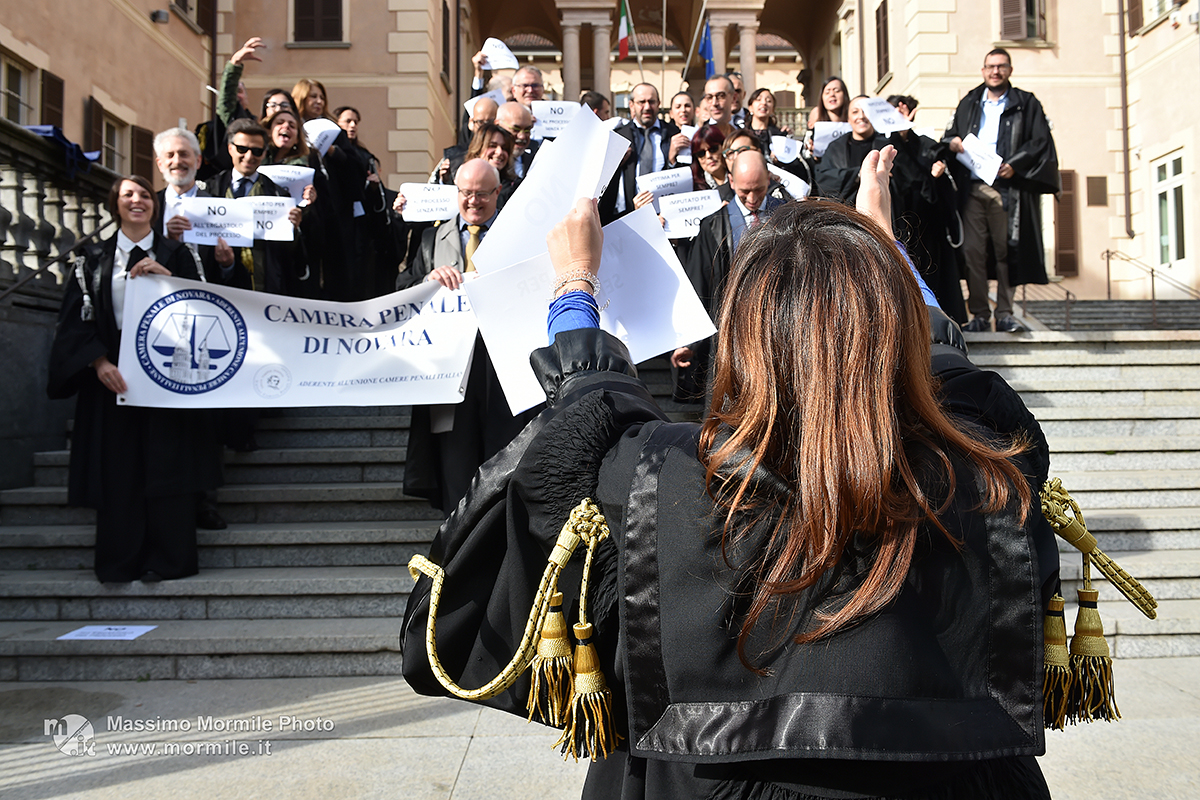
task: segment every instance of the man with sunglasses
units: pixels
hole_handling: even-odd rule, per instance
[[[963,247],[969,294],[968,309],[973,317],[963,330],[977,332],[989,330],[991,313],[988,294],[988,241],[992,244],[996,281],[995,331],[1019,332],[1027,328],[1012,315],[1013,287],[1027,283],[1048,284],[1044,259],[1040,194],[1057,193],[1061,188],[1057,154],[1048,120],[1036,96],[1011,85],[1012,63],[1008,52],[998,47],[986,54],[982,71],[984,82],[968,93],[959,104],[943,139],[954,153],[964,152],[963,139],[972,133],[1003,160],[996,178],[990,186],[973,171],[954,161],[950,164],[966,197],[962,207]]]
[[[448,514],[466,492],[478,466],[505,447],[536,414],[537,409],[513,417],[481,336],[477,336],[463,401],[459,404],[413,407],[404,482],[405,494],[428,499],[432,506]],[[435,281],[448,289],[457,289],[474,274],[473,254],[496,220],[501,176],[485,158],[467,160],[456,173],[458,215],[423,232],[416,258],[397,278],[397,291],[427,281]]]
[[[630,146],[622,163],[600,199],[599,209],[602,221],[606,224],[653,200],[649,192],[639,193],[635,182],[639,176],[676,167],[677,154],[691,143],[673,123],[661,120],[659,116],[660,100],[657,88],[647,83],[638,83],[631,91],[629,97],[630,121],[618,127],[615,132],[630,141]]]

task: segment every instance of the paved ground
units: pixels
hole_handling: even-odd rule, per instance
[[[398,678],[316,678],[182,682],[0,683],[0,796],[7,800],[139,798],[232,798],[461,800],[553,799],[578,797],[585,765],[563,764],[551,746],[556,734],[513,718],[458,702],[417,697]],[[1048,754],[1040,761],[1058,800],[1197,800],[1200,791],[1200,658],[1124,660],[1116,663],[1118,696],[1125,718],[1116,724],[1095,724],[1048,735]],[[47,719],[60,719],[79,714],[93,725],[95,755],[66,756],[45,731]],[[199,743],[216,743],[223,750],[216,754],[191,753]],[[210,722],[215,727],[242,723],[248,731],[198,730]],[[108,729],[123,723],[153,729],[122,732]],[[148,748],[151,753],[117,753],[123,746]],[[188,724],[189,731],[166,730]]]

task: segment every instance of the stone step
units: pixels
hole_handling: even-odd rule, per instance
[[[1160,470],[1200,469],[1200,437],[1190,436],[1162,437],[1076,437],[1057,435],[1048,436],[1051,455],[1051,472],[1065,471]]]
[[[0,680],[13,681],[177,680],[394,675],[400,674],[399,619],[335,617],[327,618],[210,620],[140,619],[135,623],[158,626],[132,641],[57,641],[57,637],[91,623],[131,624],[124,619],[0,622]]]
[[[223,487],[217,491],[221,515],[230,523],[321,522],[439,519],[441,515],[429,507],[426,501],[405,495],[399,482],[362,483],[266,484]],[[0,525],[36,525],[87,524],[95,520],[91,510],[66,508],[67,491],[66,487],[30,487],[0,491]]]
[[[1089,509],[1112,508],[1180,508],[1200,506],[1200,470],[1110,470],[1074,472],[1054,471],[1084,511],[1085,519]]]
[[[1200,550],[1200,508],[1090,508],[1083,504],[1081,509],[1090,532],[1096,537],[1099,547],[1120,562],[1118,554],[1128,551],[1163,550]],[[1062,552],[1078,552],[1060,538],[1059,545]]]
[[[1197,350],[1197,342],[1188,341],[1181,343],[1158,343],[1154,346],[1132,346],[1128,343],[1083,342],[1048,345],[1041,348],[1029,347],[1006,350],[975,347],[971,349],[970,360],[981,368],[994,371],[1004,367],[1016,370],[1027,368],[1063,368],[1125,366],[1139,366],[1149,370],[1169,368],[1176,365],[1193,366],[1200,364],[1200,354]]]
[[[1112,655],[1117,658],[1150,658],[1200,655],[1200,600],[1159,600],[1155,620],[1148,619],[1134,606],[1123,599],[1100,602],[1099,609]],[[1073,628],[1077,606],[1072,595],[1065,609],[1069,636]]]
[[[1046,437],[1154,437],[1167,438],[1200,436],[1200,408],[1185,405],[1175,406],[1111,406],[1062,405],[1058,406],[1031,406],[1030,410],[1038,420]]]
[[[412,521],[395,520],[379,522],[265,525],[235,524],[221,531],[198,530],[200,569],[241,567],[336,566],[392,566],[406,564],[413,554],[427,552],[440,520]],[[0,527],[0,570],[67,569],[91,569],[93,562],[94,526],[24,526]]]
[[[1200,549],[1166,551],[1130,551],[1110,554],[1117,563],[1136,579],[1158,600],[1200,600]],[[1060,562],[1060,576],[1062,580],[1064,597],[1074,598],[1076,589],[1082,588],[1082,560],[1076,551],[1075,557],[1065,553]],[[1101,601],[1120,601],[1124,596],[1093,566],[1092,573],[1093,588],[1099,591]]]
[[[406,566],[383,566],[258,568],[248,567],[210,569],[188,578],[154,583],[100,584],[88,570],[0,571],[0,620],[82,620],[86,621],[164,619],[267,619],[353,617],[401,617],[412,582]]]

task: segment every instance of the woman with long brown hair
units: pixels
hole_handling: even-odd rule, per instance
[[[568,511],[586,497],[597,501],[611,536],[595,548],[587,606],[595,649],[611,692],[611,724],[593,710],[584,732],[595,756],[582,797],[621,800],[707,798],[755,800],[1049,798],[1034,756],[1043,753],[1041,615],[1058,576],[1054,537],[1032,503],[1048,465],[1045,442],[1034,418],[1004,381],[969,364],[953,323],[928,302],[891,229],[888,181],[894,150],[887,148],[864,163],[857,211],[821,200],[790,203],[748,232],[737,250],[720,312],[713,398],[703,424],[671,423],[640,383],[622,342],[599,329],[595,297],[603,235],[593,201],[582,200],[547,239],[558,282],[547,325],[553,343],[529,359],[548,394],[548,410],[517,439],[523,446],[484,466],[469,495],[441,529],[433,552],[453,553],[481,531],[537,543],[548,557]],[[528,572],[490,586],[487,637],[509,627],[510,587],[529,584]],[[475,687],[494,667],[477,647],[470,662],[442,663],[459,686]],[[405,674],[419,690],[437,693],[439,683],[408,668]],[[592,671],[582,688],[593,708],[603,694]],[[584,601],[560,580],[565,615]],[[409,603],[408,632],[424,603],[421,583]]]

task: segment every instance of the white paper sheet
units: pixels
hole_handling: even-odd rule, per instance
[[[495,38],[487,38],[481,49],[485,56],[482,66],[484,70],[515,69],[519,68],[519,61],[503,41]]]
[[[248,204],[252,207],[254,219],[254,238],[269,241],[293,241],[295,237],[295,227],[288,217],[290,210],[296,206],[296,201],[289,197],[245,197],[235,202]]]
[[[254,231],[254,211],[252,205],[238,202],[233,199],[221,198],[195,197],[181,199],[179,206],[180,214],[191,221],[192,228],[183,232],[183,241],[203,245],[217,245],[219,237],[232,247],[249,247],[253,245]]]
[[[656,199],[661,197],[691,191],[693,184],[693,179],[690,167],[681,167],[637,176],[636,185],[639,192],[650,191]]]
[[[771,153],[779,162],[786,163],[794,162],[799,155],[801,142],[786,136],[771,136]]]
[[[698,129],[698,126],[691,126],[685,125],[680,127],[680,131],[684,136],[688,138],[689,142],[688,146],[680,150],[676,157],[677,163],[689,164],[692,163],[693,158],[690,145],[690,141]]]
[[[616,170],[629,145],[629,141],[609,129],[591,112],[578,112],[550,149],[540,148],[529,173],[501,211],[473,258],[477,270],[482,273],[498,270],[547,251],[546,236],[554,225],[558,223],[580,197],[598,198]]]
[[[876,97],[863,99],[860,101],[864,110],[876,132],[886,135],[900,130],[910,130],[913,126],[911,122],[885,99]]]
[[[158,627],[158,625],[116,626],[90,625],[82,627],[56,638],[61,641],[74,640],[108,640],[131,641]]]
[[[496,89],[469,99],[463,105],[468,116],[472,116],[475,104],[480,100],[485,98],[493,100],[499,106],[505,103],[506,99],[502,90]]]
[[[404,195],[406,202],[402,217],[407,222],[441,221],[451,219],[458,213],[457,198],[457,188],[453,185],[418,183],[405,183],[400,185],[400,194]]]
[[[774,165],[768,163],[768,172],[796,199],[800,199],[808,196],[810,189],[809,184],[797,176],[785,170],[780,169]]]
[[[326,154],[328,150],[342,129],[333,121],[322,118],[316,118],[304,123],[304,130],[310,145],[319,151],[322,156]]]
[[[693,238],[698,234],[701,220],[722,207],[723,202],[717,189],[676,194],[663,197],[660,201],[660,213],[665,221],[664,231],[669,239]]]
[[[813,127],[813,154],[815,158],[821,158],[830,144],[841,137],[850,133],[850,126],[848,122],[816,122]]]
[[[713,335],[715,329],[681,266],[654,212],[645,206],[606,226],[599,277],[603,283],[598,303],[611,302],[601,314],[601,327],[622,339],[636,363]],[[464,285],[501,384],[514,415],[545,401],[543,392],[529,364],[529,353],[548,344],[546,319],[555,275],[548,254],[544,253],[501,270],[484,275]]]
[[[281,165],[261,166],[258,171],[269,178],[278,186],[287,190],[293,199],[298,203],[303,199],[303,191],[305,187],[313,184],[315,169],[308,167]]]
[[[957,154],[958,161],[970,168],[975,176],[989,185],[993,184],[1003,160],[994,150],[991,146],[987,145],[974,134],[969,134],[962,141],[965,152]]]
[[[538,139],[558,137],[582,107],[580,103],[571,101],[541,101],[532,101],[531,108],[535,120],[534,129],[531,136]]]

